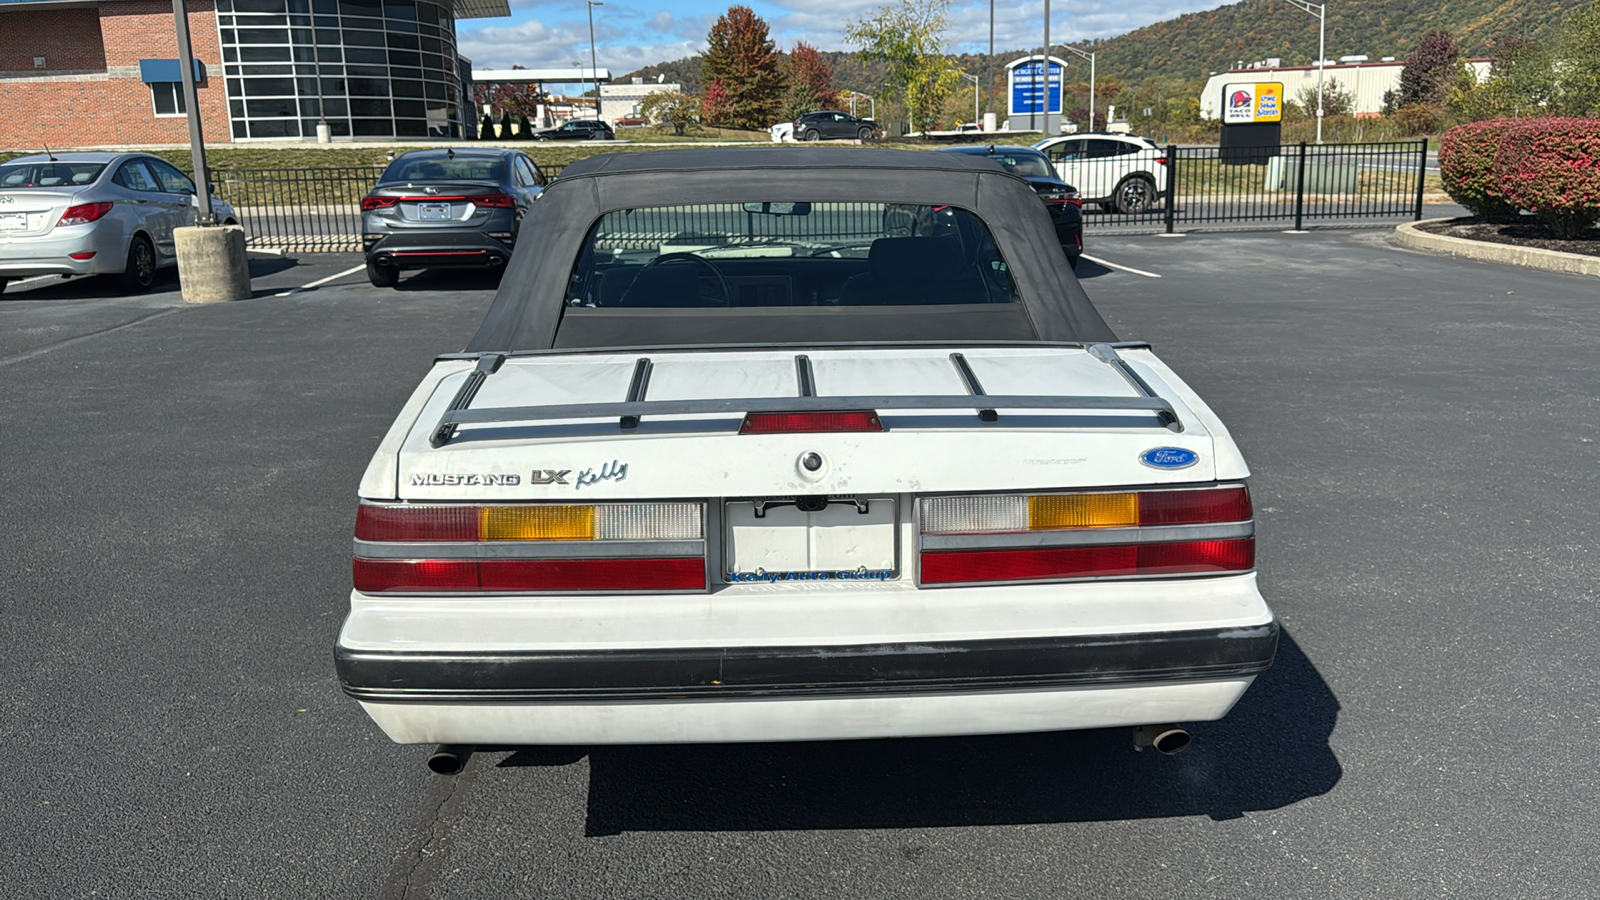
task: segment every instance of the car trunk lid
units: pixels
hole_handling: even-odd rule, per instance
[[[0,190],[0,241],[12,237],[39,235],[49,232],[67,209],[71,207],[79,191],[31,188],[19,190]]]
[[[1215,476],[1211,433],[1185,398],[1194,396],[1148,350],[1097,345],[1085,347],[866,348],[750,351],[562,354],[441,361],[411,404],[416,414],[389,452],[381,449],[363,493],[382,497],[376,485],[388,482],[397,498],[420,500],[500,499],[558,501],[654,498],[713,498],[986,491],[1208,481]],[[754,433],[746,424],[747,413],[869,412],[879,426],[871,429]],[[1153,467],[1140,456],[1157,448],[1174,448],[1193,457],[1182,467]],[[808,470],[811,454],[822,464]]]

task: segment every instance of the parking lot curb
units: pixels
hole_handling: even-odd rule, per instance
[[[1567,274],[1600,277],[1600,257],[1537,248],[1519,247],[1460,238],[1430,233],[1421,230],[1420,226],[1452,220],[1448,218],[1436,218],[1400,224],[1396,229],[1396,239],[1403,247],[1510,265],[1515,265]]]

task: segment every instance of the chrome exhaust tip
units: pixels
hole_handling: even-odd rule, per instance
[[[1179,725],[1155,725],[1134,727],[1134,745],[1136,750],[1141,751],[1147,747],[1152,747],[1162,754],[1173,755],[1181,752],[1191,744],[1191,734]]]
[[[459,774],[465,767],[472,754],[474,749],[472,745],[440,745],[428,759],[427,764],[429,770],[436,774],[449,776]]]

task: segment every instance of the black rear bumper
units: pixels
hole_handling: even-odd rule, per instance
[[[361,700],[435,702],[510,701],[564,702],[960,692],[1222,679],[1252,676],[1271,667],[1280,631],[1275,621],[1255,627],[1157,633],[842,646],[751,647],[493,653],[471,652],[367,651],[336,647],[336,665],[344,692]]]

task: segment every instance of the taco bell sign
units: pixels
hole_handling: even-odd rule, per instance
[[[1222,98],[1223,124],[1232,125],[1281,122],[1283,109],[1283,83],[1234,83],[1224,85]]]

